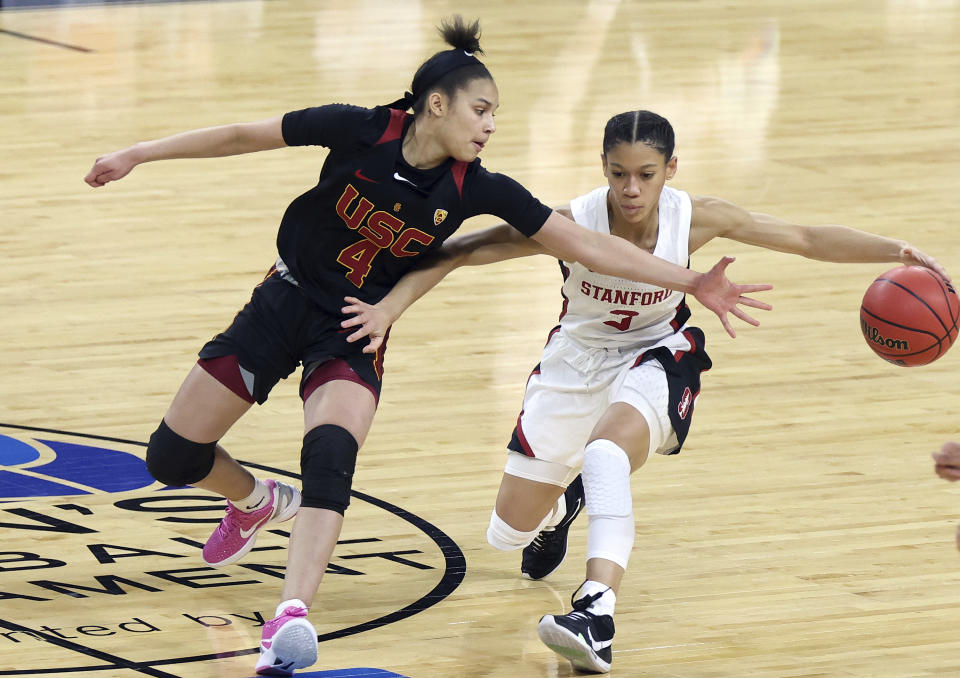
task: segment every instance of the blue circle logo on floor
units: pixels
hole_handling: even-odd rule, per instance
[[[399,674],[380,669],[368,668],[351,668],[347,669],[331,670],[311,672],[300,672],[296,673],[297,678],[407,678]]]
[[[253,643],[272,606],[276,583],[284,577],[284,551],[290,533],[281,526],[265,530],[245,561],[217,571],[203,565],[198,553],[223,511],[223,498],[194,488],[168,488],[151,478],[144,461],[145,442],[0,422],[0,527],[4,534],[3,575],[0,639],[34,651],[23,654],[16,668],[0,665],[0,676],[43,673],[74,674],[134,670],[160,676],[190,675],[189,670],[165,672],[169,666],[211,666],[223,659],[254,655],[259,651]],[[354,489],[355,512],[367,516],[342,536],[327,569],[326,589],[342,596],[356,586],[363,586],[365,603],[361,610],[343,612],[340,622],[328,626],[317,641],[341,640],[407,619],[441,602],[462,583],[467,568],[462,551],[450,537],[422,518],[398,506]],[[386,669],[348,667],[297,673],[302,678],[406,678]],[[178,641],[148,649],[125,636],[135,633],[167,634]],[[297,482],[299,474],[253,461],[238,460],[256,471]],[[223,586],[244,587],[243,604],[219,592]],[[208,636],[197,631],[226,626],[211,648]],[[69,628],[76,632],[65,636],[58,631]],[[120,521],[130,529],[116,530]],[[178,594],[167,601],[164,592]]]
[[[0,434],[0,500],[24,499],[34,497],[84,495],[98,492],[113,493],[124,492],[147,487],[155,482],[149,473],[143,460],[135,454],[94,444],[87,444],[55,439],[51,436],[10,435]]]

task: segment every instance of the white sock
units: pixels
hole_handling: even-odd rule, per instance
[[[608,585],[592,580],[588,580],[583,583],[574,598],[579,600],[587,595],[603,594],[591,604],[588,609],[592,613],[598,615],[608,615],[613,616],[616,602],[616,595]]]
[[[270,489],[261,479],[255,479],[255,486],[251,494],[241,500],[231,503],[242,512],[249,513],[264,507],[270,501]]]
[[[290,599],[280,603],[276,609],[275,617],[279,617],[283,612],[287,608],[292,606],[307,609],[307,606],[299,599]]]

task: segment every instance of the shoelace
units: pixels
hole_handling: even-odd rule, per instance
[[[593,603],[604,595],[609,589],[591,595],[587,595],[577,600],[572,599],[576,594],[576,590],[571,598],[571,603],[574,610],[578,612],[587,610]]]
[[[232,503],[228,502],[225,516],[218,526],[218,533],[225,537],[227,534],[227,526],[237,524],[236,515],[240,511]]]
[[[579,621],[585,621],[589,622],[594,615],[587,611],[574,610],[566,616],[571,619]]]
[[[558,551],[559,546],[559,541],[551,538],[556,534],[555,530],[548,531],[544,530],[537,535],[531,543],[532,548],[538,552]]]
[[[293,617],[307,617],[308,612],[305,608],[301,608],[292,606],[289,606],[283,610],[282,616]]]

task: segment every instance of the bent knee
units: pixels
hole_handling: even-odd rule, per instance
[[[497,514],[496,510],[493,510],[487,532],[487,541],[493,547],[503,551],[513,551],[527,546],[538,534],[539,530],[525,531],[518,530],[512,527]]]
[[[358,441],[347,429],[336,425],[324,424],[310,430],[305,436],[301,456],[302,505],[306,507],[328,509],[343,515],[349,505],[353,478],[359,446]]]
[[[152,477],[158,481],[170,486],[179,486],[195,484],[207,476],[213,467],[217,442],[199,443],[191,441],[179,435],[167,426],[166,422],[161,420],[160,424],[149,440],[146,455],[146,466]]]

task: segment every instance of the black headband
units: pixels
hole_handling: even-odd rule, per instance
[[[451,49],[437,54],[424,65],[415,77],[412,84],[412,92],[406,92],[402,98],[390,103],[388,107],[405,111],[411,108],[416,100],[447,74],[462,67],[474,65],[484,65],[472,53],[459,49]]]

